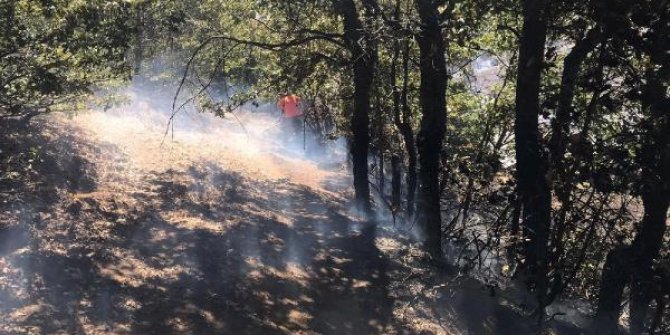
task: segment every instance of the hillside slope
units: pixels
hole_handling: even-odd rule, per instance
[[[283,138],[272,115],[245,113],[226,121],[201,115],[179,116],[174,136],[164,137],[165,115],[153,112],[149,106],[135,105],[121,111],[83,113],[71,119],[56,117],[41,120],[29,129],[3,132],[3,175],[0,197],[0,219],[3,223],[0,242],[0,334],[330,334],[532,334],[532,322],[474,281],[429,269],[420,262],[422,255],[409,241],[385,228],[362,223],[348,208],[349,186],[343,147],[331,147],[305,155],[298,140]]]

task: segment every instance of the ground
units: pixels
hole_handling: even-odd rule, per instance
[[[277,135],[273,118],[246,113],[237,119],[218,120],[197,116],[179,121],[174,138],[164,133],[164,119],[149,112],[149,106],[134,106],[145,111],[139,119],[137,113],[83,112],[71,118],[56,116],[40,119],[24,130],[5,123],[0,141],[0,174],[0,334],[531,334],[533,322],[486,286],[451,271],[430,268],[414,243],[382,219],[373,224],[362,220],[348,206],[351,196],[344,149],[334,146],[306,156],[299,148],[309,145]],[[559,323],[551,331],[569,334],[577,331]]]

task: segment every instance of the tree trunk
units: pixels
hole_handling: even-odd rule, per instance
[[[643,197],[645,213],[640,230],[630,247],[623,249],[616,249],[608,254],[602,276],[596,318],[596,329],[599,334],[613,334],[617,327],[623,301],[623,293],[626,285],[631,282],[630,325],[631,334],[641,334],[644,330],[644,321],[646,320],[652,296],[649,290],[652,285],[654,260],[658,257],[666,227],[668,207],[669,203],[667,195],[665,197],[649,195]]]
[[[379,192],[381,197],[385,199],[385,175],[384,171],[385,167],[385,156],[383,150],[383,148],[380,148],[380,150],[378,154],[378,161],[379,169],[378,173],[379,183]]]
[[[354,106],[351,121],[351,128],[353,136],[350,149],[352,157],[355,197],[356,206],[368,215],[372,212],[370,197],[370,189],[368,177],[368,159],[370,136],[369,132],[371,87],[373,82],[374,68],[376,61],[376,52],[369,37],[365,32],[358,15],[354,0],[341,0],[339,8],[340,12],[343,17],[345,43],[350,52],[353,65],[354,97]]]
[[[584,61],[589,53],[594,50],[600,37],[600,27],[595,27],[588,31],[585,37],[577,41],[575,45],[564,59],[564,66],[561,79],[561,85],[557,110],[555,119],[552,122],[552,136],[550,142],[551,162],[552,176],[556,179],[561,179],[561,175],[565,175],[564,157],[567,150],[567,140],[570,130],[570,122],[573,115],[573,103],[576,85],[580,69]],[[555,190],[558,198],[564,206],[568,203],[572,188],[572,183],[569,176],[565,176],[562,180],[557,180],[555,184]],[[561,226],[560,222],[556,225]]]
[[[519,43],[519,59],[517,79],[515,123],[516,165],[519,196],[523,207],[523,225],[526,241],[524,250],[525,258],[524,268],[529,276],[529,284],[537,290],[540,312],[544,307],[544,298],[546,294],[547,284],[546,280],[547,266],[548,242],[550,223],[551,198],[549,186],[546,177],[547,168],[543,158],[538,127],[538,119],[540,112],[540,103],[539,98],[547,29],[546,0],[524,0],[522,4],[524,21]]]
[[[391,158],[392,176],[392,182],[391,203],[393,207],[394,212],[400,208],[401,196],[401,159],[399,155],[393,154]]]
[[[618,262],[618,268],[606,265],[603,275],[596,318],[598,327],[616,328],[624,287],[629,281],[631,286],[630,321],[631,334],[641,334],[644,330],[644,324],[647,317],[652,296],[650,290],[653,278],[655,261],[659,256],[667,226],[668,212],[670,205],[670,119],[669,114],[670,98],[667,94],[667,81],[663,80],[670,74],[670,64],[665,64],[655,71],[649,70],[646,74],[646,84],[643,88],[642,107],[648,114],[641,127],[645,133],[638,157],[642,169],[641,192],[644,210],[644,215],[638,232],[629,249],[628,262]],[[622,285],[612,286],[609,272],[619,271],[623,273],[630,267],[630,275]]]
[[[567,147],[567,138],[569,134],[569,127],[573,112],[573,103],[577,78],[582,65],[587,56],[597,45],[600,34],[600,27],[595,27],[588,31],[585,37],[577,41],[575,45],[564,59],[564,65],[561,80],[561,86],[556,116],[552,123],[552,135],[550,143],[552,167],[556,172],[556,174],[560,173],[563,160]]]
[[[407,216],[410,218],[414,216],[415,210],[415,202],[418,179],[417,171],[418,157],[416,142],[412,125],[412,116],[407,99],[408,91],[408,84],[409,80],[408,75],[409,49],[407,51],[404,62],[404,70],[403,88],[401,96],[401,100],[403,119],[402,124],[399,125],[399,130],[404,141],[408,159],[407,172]]]
[[[423,231],[427,250],[434,258],[438,259],[442,257],[441,242],[441,218],[439,176],[440,172],[440,160],[443,141],[446,131],[446,121],[447,117],[446,100],[447,77],[445,55],[446,47],[443,38],[439,12],[437,6],[433,1],[425,0],[416,0],[415,2],[421,21],[421,29],[417,37],[420,51],[420,102],[422,113],[420,129],[417,140],[420,168],[419,172],[420,184],[418,207],[418,221]]]
[[[548,265],[558,269],[562,266],[563,255],[565,250],[564,236],[568,228],[567,223],[568,213],[572,211],[572,194],[575,186],[574,175],[575,171],[565,164],[565,155],[567,151],[567,140],[570,133],[570,127],[573,116],[573,103],[577,81],[582,65],[588,54],[594,50],[600,39],[600,27],[594,27],[588,31],[584,37],[577,41],[564,60],[564,66],[561,79],[561,85],[556,116],[552,123],[552,135],[549,147],[550,151],[553,188],[556,196],[560,203],[560,208],[555,211],[554,222],[555,229],[551,241],[552,251],[548,261]],[[563,271],[554,271],[554,275],[547,279],[556,283],[562,282]],[[553,290],[548,295],[547,304],[551,303],[554,298],[560,293]],[[595,108],[597,99],[592,101],[589,108]],[[549,285],[562,290],[563,285]],[[588,132],[584,129],[581,136],[585,136]]]
[[[665,64],[663,69],[656,71],[649,70],[642,103],[644,108],[649,110],[649,119],[643,128],[648,132],[640,152],[639,158],[642,165],[642,197],[644,209],[644,216],[640,230],[632,244],[635,260],[635,271],[632,276],[630,321],[632,334],[641,334],[644,329],[644,323],[648,313],[651,296],[649,289],[652,285],[654,262],[659,256],[667,226],[667,214],[670,203],[670,99],[667,95],[667,86],[664,82],[664,77],[661,73],[670,72],[670,65]]]
[[[400,55],[400,44],[399,40],[400,36],[394,39],[393,46],[390,73],[393,104],[393,121],[400,133],[400,129],[402,124],[400,115],[401,113],[401,93],[398,86],[398,66]],[[393,216],[401,207],[401,181],[402,159],[400,155],[397,151],[393,151],[391,158],[392,180],[391,201]],[[400,7],[401,1],[397,0],[394,15],[394,19],[397,23],[400,19]]]
[[[630,268],[630,249],[626,248],[621,248],[611,251],[607,256],[602,275],[596,317],[597,321],[594,328],[594,332],[598,334],[615,334],[617,328],[623,297],[623,292],[625,287],[629,281],[631,269]]]
[[[528,241],[526,248],[526,258],[529,266],[536,267],[546,259],[549,219],[549,188],[545,177],[546,173],[546,165],[543,161],[538,124],[538,119],[540,112],[539,93],[545,46],[547,25],[545,14],[546,1],[523,0],[524,23],[520,41],[518,72],[516,96],[515,129],[517,181],[519,188],[519,195],[524,207],[523,216],[523,221]]]
[[[396,76],[393,75],[394,118],[394,122],[403,140],[407,154],[408,163],[406,175],[407,195],[407,201],[406,210],[408,219],[413,217],[416,191],[418,180],[416,171],[417,169],[417,152],[414,134],[412,127],[412,115],[407,99],[408,95],[409,73],[410,47],[409,40],[405,39],[403,48],[402,69],[402,89],[398,91]],[[397,60],[400,55],[400,47],[399,40],[397,37],[395,41],[392,71],[395,75]],[[399,21],[399,10],[397,8],[396,21]]]

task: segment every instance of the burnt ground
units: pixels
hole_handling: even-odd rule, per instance
[[[217,160],[198,159],[165,169],[137,168],[124,149],[95,138],[83,130],[62,121],[41,120],[28,129],[17,129],[5,123],[0,138],[0,295],[0,334],[445,334],[532,334],[532,321],[521,316],[518,309],[489,294],[488,289],[474,281],[436,271],[420,264],[422,254],[406,239],[358,219],[348,211],[344,194],[310,187],[287,178],[261,178],[246,170],[224,169]],[[556,324],[552,333],[579,333],[565,324]]]

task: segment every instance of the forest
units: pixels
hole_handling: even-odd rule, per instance
[[[670,334],[670,0],[0,0],[0,334]]]

